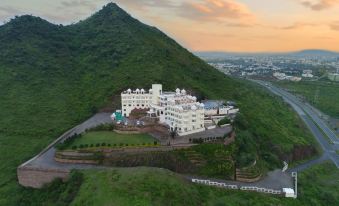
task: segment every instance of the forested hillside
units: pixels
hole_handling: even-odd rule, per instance
[[[31,191],[20,187],[16,179],[16,167],[33,156],[64,131],[89,117],[100,109],[111,105],[112,97],[127,88],[142,87],[147,88],[153,83],[162,83],[167,91],[183,86],[201,98],[233,100],[238,103],[245,123],[241,128],[241,134],[237,143],[240,149],[237,155],[246,159],[246,156],[258,156],[265,164],[267,168],[281,167],[281,160],[296,161],[308,158],[315,154],[313,139],[295,114],[281,99],[274,97],[262,89],[244,80],[232,79],[214,69],[179,45],[156,28],[145,25],[134,19],[115,4],[108,4],[102,10],[85,20],[68,26],[54,25],[38,17],[28,16],[17,17],[0,27],[0,169],[0,205],[18,205],[22,194]]]

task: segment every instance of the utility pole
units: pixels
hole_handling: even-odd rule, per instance
[[[314,97],[314,104],[317,104],[318,103],[320,88],[319,90],[319,86],[317,86]]]

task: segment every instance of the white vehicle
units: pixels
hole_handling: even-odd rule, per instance
[[[139,120],[136,122],[137,127],[138,126],[141,124]]]

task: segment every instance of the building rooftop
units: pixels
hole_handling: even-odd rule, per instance
[[[220,108],[218,107],[223,106],[224,102],[225,101],[217,100],[205,100],[207,101],[202,101],[203,105],[204,103],[204,107],[205,109],[209,109]]]

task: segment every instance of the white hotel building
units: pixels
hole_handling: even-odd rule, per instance
[[[130,89],[121,93],[122,103],[122,112],[123,116],[128,117],[132,110],[137,109],[150,109],[148,113],[151,116],[159,117],[159,122],[169,126],[171,131],[176,131],[179,136],[200,132],[205,130],[204,121],[204,104],[197,102],[197,98],[191,95],[187,95],[185,90],[178,89],[174,92],[162,92],[162,85],[158,84],[153,84],[151,89],[147,92],[143,89],[137,89],[133,91]]]

